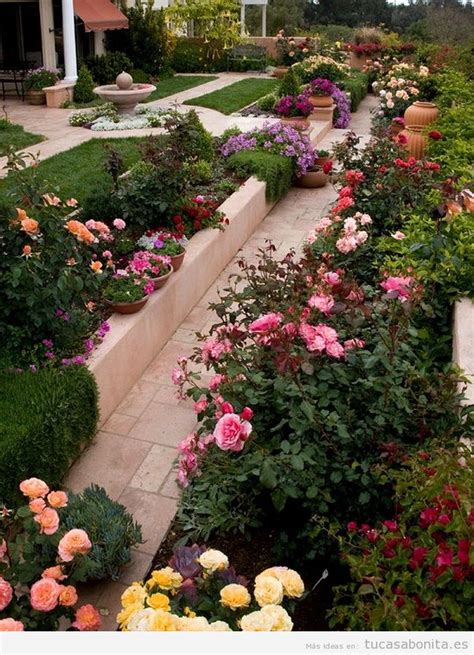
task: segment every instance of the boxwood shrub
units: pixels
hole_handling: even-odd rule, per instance
[[[350,94],[351,102],[351,112],[356,112],[361,102],[366,96],[368,91],[369,77],[367,74],[360,72],[352,71],[350,76],[338,85]]]
[[[236,172],[238,176],[246,177],[253,175],[267,184],[266,193],[268,200],[272,201],[276,201],[283,197],[288,192],[292,185],[294,174],[294,167],[293,162],[290,158],[271,153],[254,151],[241,151],[230,156],[228,160],[229,167]]]
[[[0,372],[0,504],[14,505],[19,498],[18,485],[21,480],[32,476],[44,479],[52,486],[59,483],[73,460],[78,456],[82,445],[90,441],[95,434],[98,416],[98,394],[94,376],[84,367],[72,366],[64,369],[42,369],[37,372],[26,371],[21,373],[6,371]]]

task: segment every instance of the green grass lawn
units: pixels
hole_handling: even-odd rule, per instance
[[[213,109],[227,115],[237,111],[254,102],[263,96],[272,92],[279,85],[279,80],[269,79],[249,78],[234,83],[217,91],[185,101],[185,105],[195,105]]]
[[[21,149],[45,140],[44,136],[26,132],[22,126],[12,123],[5,119],[0,119],[0,150],[6,149],[9,145],[14,146],[15,150],[19,150]]]
[[[191,75],[187,76],[181,75],[176,75],[176,76],[160,80],[156,83],[157,89],[143,102],[149,102],[161,99],[217,79],[217,76],[205,75]]]
[[[89,194],[90,189],[104,184],[109,184],[109,177],[104,168],[104,163],[107,157],[107,152],[104,148],[105,144],[112,146],[123,155],[126,170],[140,159],[139,145],[144,142],[146,137],[129,137],[125,138],[93,139],[69,150],[53,156],[40,163],[37,169],[45,179],[51,181],[52,186],[58,189],[59,197],[64,198],[74,197],[81,202]],[[0,181],[0,201],[4,198],[7,191],[12,186],[12,177]],[[21,175],[29,175],[27,168]]]

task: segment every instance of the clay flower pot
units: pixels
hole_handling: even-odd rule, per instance
[[[333,106],[333,101],[332,96],[328,95],[310,95],[309,99],[312,105],[317,108],[327,108]]]
[[[324,166],[329,160],[330,159],[329,156],[325,156],[323,157],[317,157],[315,160],[315,166],[320,167]]]
[[[397,135],[404,130],[404,125],[396,122],[392,122],[390,126],[390,132],[391,136],[395,136]]]
[[[299,131],[304,131],[308,130],[310,126],[310,122],[308,118],[301,116],[297,116],[295,117],[281,117],[280,120],[283,123]]]
[[[439,110],[435,104],[431,102],[415,101],[406,110],[404,114],[404,118],[406,126],[426,126],[436,121],[439,114]]]
[[[272,76],[276,78],[283,78],[289,69],[289,67],[279,66],[274,69],[272,73]]]
[[[29,89],[25,94],[25,98],[29,105],[42,105],[46,104],[46,93],[41,89]]]
[[[186,254],[186,250],[183,250],[183,252],[177,255],[173,256],[170,257],[173,270],[175,273],[181,267],[184,260],[184,258]]]
[[[418,160],[423,158],[425,151],[427,139],[426,135],[424,133],[424,126],[408,126],[399,133],[407,136],[407,147],[409,154]]]
[[[106,300],[106,302],[112,309],[114,311],[121,314],[132,314],[136,313],[142,309],[148,300],[148,296],[146,296],[141,299],[133,302],[119,303],[114,302]]]
[[[319,167],[315,166],[309,169],[308,169],[307,173],[297,178],[296,183],[297,186],[303,188],[319,188],[325,186],[327,182],[327,175]]]
[[[170,265],[170,269],[168,273],[159,277],[155,278],[151,278],[152,283],[153,282],[155,291],[156,290],[162,288],[166,283],[169,279],[173,272],[173,266]]]

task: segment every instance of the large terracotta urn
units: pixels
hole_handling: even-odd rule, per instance
[[[328,95],[310,95],[309,99],[312,105],[317,108],[327,108],[332,106],[333,102],[332,96]]]
[[[427,139],[426,135],[424,134],[425,126],[408,126],[399,134],[407,136],[407,147],[409,154],[418,160],[423,158],[425,151]]]
[[[294,129],[302,132],[308,130],[310,126],[310,122],[308,118],[300,116],[296,117],[281,117],[280,120],[283,124],[288,125]]]
[[[426,126],[436,121],[439,114],[439,110],[435,104],[431,102],[421,101],[414,101],[406,110],[404,116],[405,124],[408,126]]]

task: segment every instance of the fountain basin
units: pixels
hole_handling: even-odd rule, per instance
[[[117,108],[118,113],[122,115],[127,115],[134,114],[136,105],[141,102],[151,94],[157,87],[152,84],[145,84],[135,83],[126,89],[121,88],[116,84],[105,85],[99,86],[94,89],[94,93],[107,102],[112,102]]]

